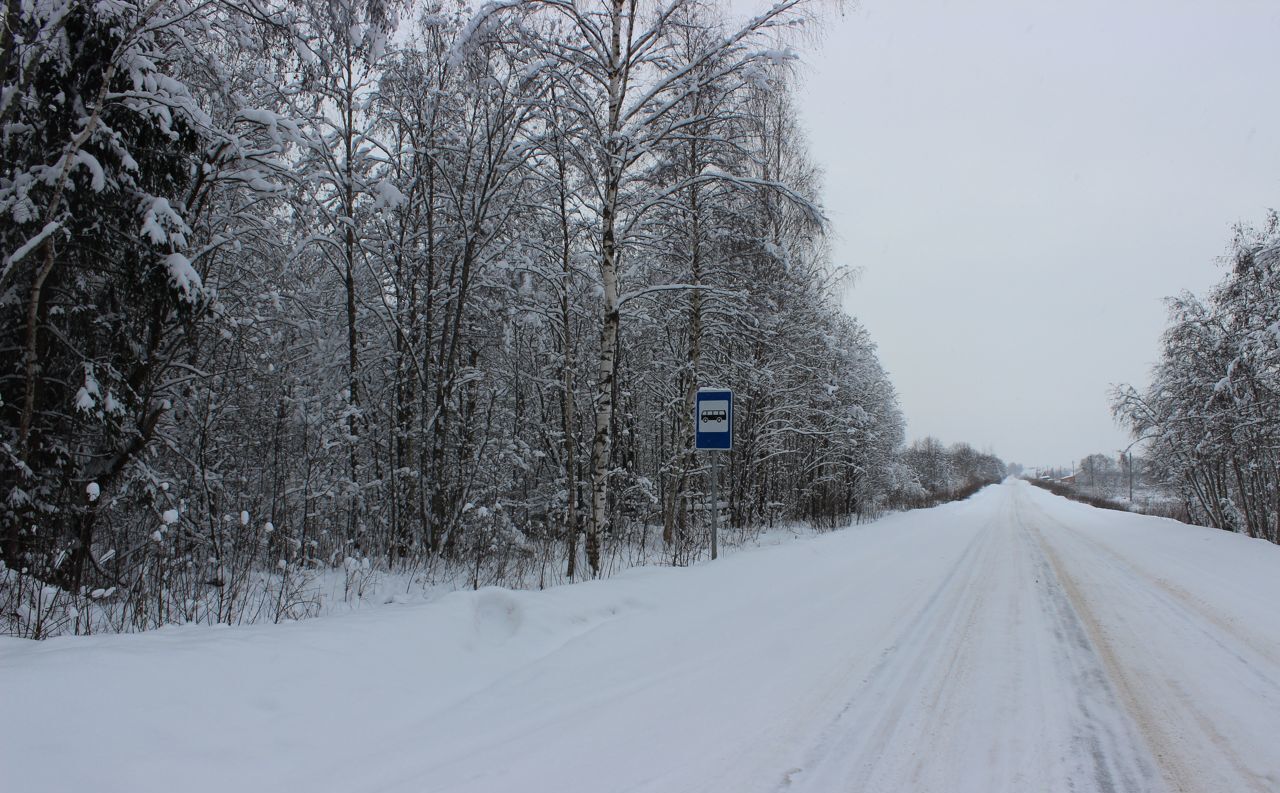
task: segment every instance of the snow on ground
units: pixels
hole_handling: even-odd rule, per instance
[[[1160,519],[1092,509],[1012,481],[968,500],[685,569],[642,568],[602,581],[526,593],[497,589],[453,593],[434,601],[277,626],[172,628],[139,635],[0,642],[0,789],[8,791],[637,791],[818,792],[837,791],[1280,791],[1280,547]]]

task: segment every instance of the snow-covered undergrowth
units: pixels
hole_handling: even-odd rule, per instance
[[[494,586],[516,589],[540,589],[567,583],[565,558],[550,548],[514,564],[504,556],[499,563],[477,564],[436,560],[435,565],[390,566],[365,558],[349,557],[338,567],[291,565],[226,577],[219,587],[200,581],[184,598],[171,589],[158,598],[138,597],[117,587],[99,587],[72,593],[0,565],[0,635],[41,639],[58,636],[137,632],[173,625],[279,623],[346,613],[384,605],[429,602],[453,591]],[[645,543],[614,544],[604,559],[603,578],[637,567],[674,564],[668,549],[654,539],[656,528]],[[771,529],[729,530],[721,537],[722,553],[733,553],[745,547],[771,546],[824,530],[797,523]],[[706,553],[692,562],[705,560]]]

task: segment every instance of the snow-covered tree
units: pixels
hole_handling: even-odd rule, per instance
[[[171,622],[283,619],[315,612],[308,577],[333,569],[352,582],[392,566],[468,583],[555,582],[661,554],[680,565],[707,553],[710,508],[721,508],[731,540],[783,519],[833,526],[917,495],[917,475],[899,458],[904,420],[868,333],[838,307],[845,271],[828,255],[819,178],[795,121],[791,37],[809,3],[787,0],[742,23],[703,0],[519,0],[470,8],[451,0],[412,8],[380,2],[125,3],[20,6],[3,35],[0,316],[0,616],[19,633],[147,628]],[[721,468],[721,505],[708,504],[710,467],[692,450],[693,396],[705,384],[735,389],[739,436]]]
[[[1192,519],[1210,525],[1280,542],[1280,455],[1280,339],[1275,330],[1280,327],[1280,221],[1273,212],[1261,228],[1239,225],[1224,263],[1230,270],[1204,301],[1188,293],[1169,301],[1170,325],[1164,334],[1162,354],[1149,388],[1142,392],[1128,385],[1116,390],[1113,405],[1117,417],[1129,427],[1135,439],[1146,441],[1148,467],[1177,491]]]
[[[200,361],[190,360],[199,325],[219,306],[207,274],[255,226],[235,214],[278,188],[265,174],[279,148],[260,137],[261,119],[225,112],[230,70],[222,58],[229,40],[241,46],[262,32],[272,13],[211,3],[203,4],[113,2],[10,5],[0,95],[4,171],[0,175],[0,248],[0,349],[9,365],[0,376],[3,500],[0,504],[0,552],[7,564],[76,589],[97,565],[92,549],[101,514],[122,503],[151,503],[153,475],[145,455],[168,425],[187,384],[200,377]],[[236,200],[225,197],[230,186],[242,193]]]

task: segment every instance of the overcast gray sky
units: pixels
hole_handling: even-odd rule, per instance
[[[1223,274],[1216,264],[1237,219],[1261,221],[1267,208],[1280,205],[1280,12],[1278,0],[1114,0],[863,0],[857,8],[825,21],[823,41],[806,47],[801,113],[813,156],[826,172],[826,198],[837,261],[862,271],[845,304],[870,329],[901,396],[911,438],[933,433],[948,442],[966,441],[1027,465],[1068,463],[1094,451],[1113,453],[1129,442],[1110,418],[1107,393],[1112,382],[1146,383],[1165,321],[1163,298],[1186,288],[1201,293]]]

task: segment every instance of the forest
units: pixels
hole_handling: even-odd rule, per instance
[[[693,398],[702,385],[735,390],[735,445],[720,464],[720,514],[737,537],[791,521],[826,528],[1002,476],[1001,461],[963,446],[905,453],[903,415],[868,333],[838,305],[851,273],[830,260],[818,169],[808,158],[792,105],[796,52],[818,9],[810,0],[785,0],[746,20],[702,0],[545,0],[414,6],[352,0],[128,0],[8,3],[0,67],[0,252],[0,606],[8,632],[26,636],[303,617],[315,610],[308,582],[328,570],[353,580],[384,569],[483,584],[545,585],[606,574],[643,558],[687,565],[708,552],[708,459],[692,450]]]

